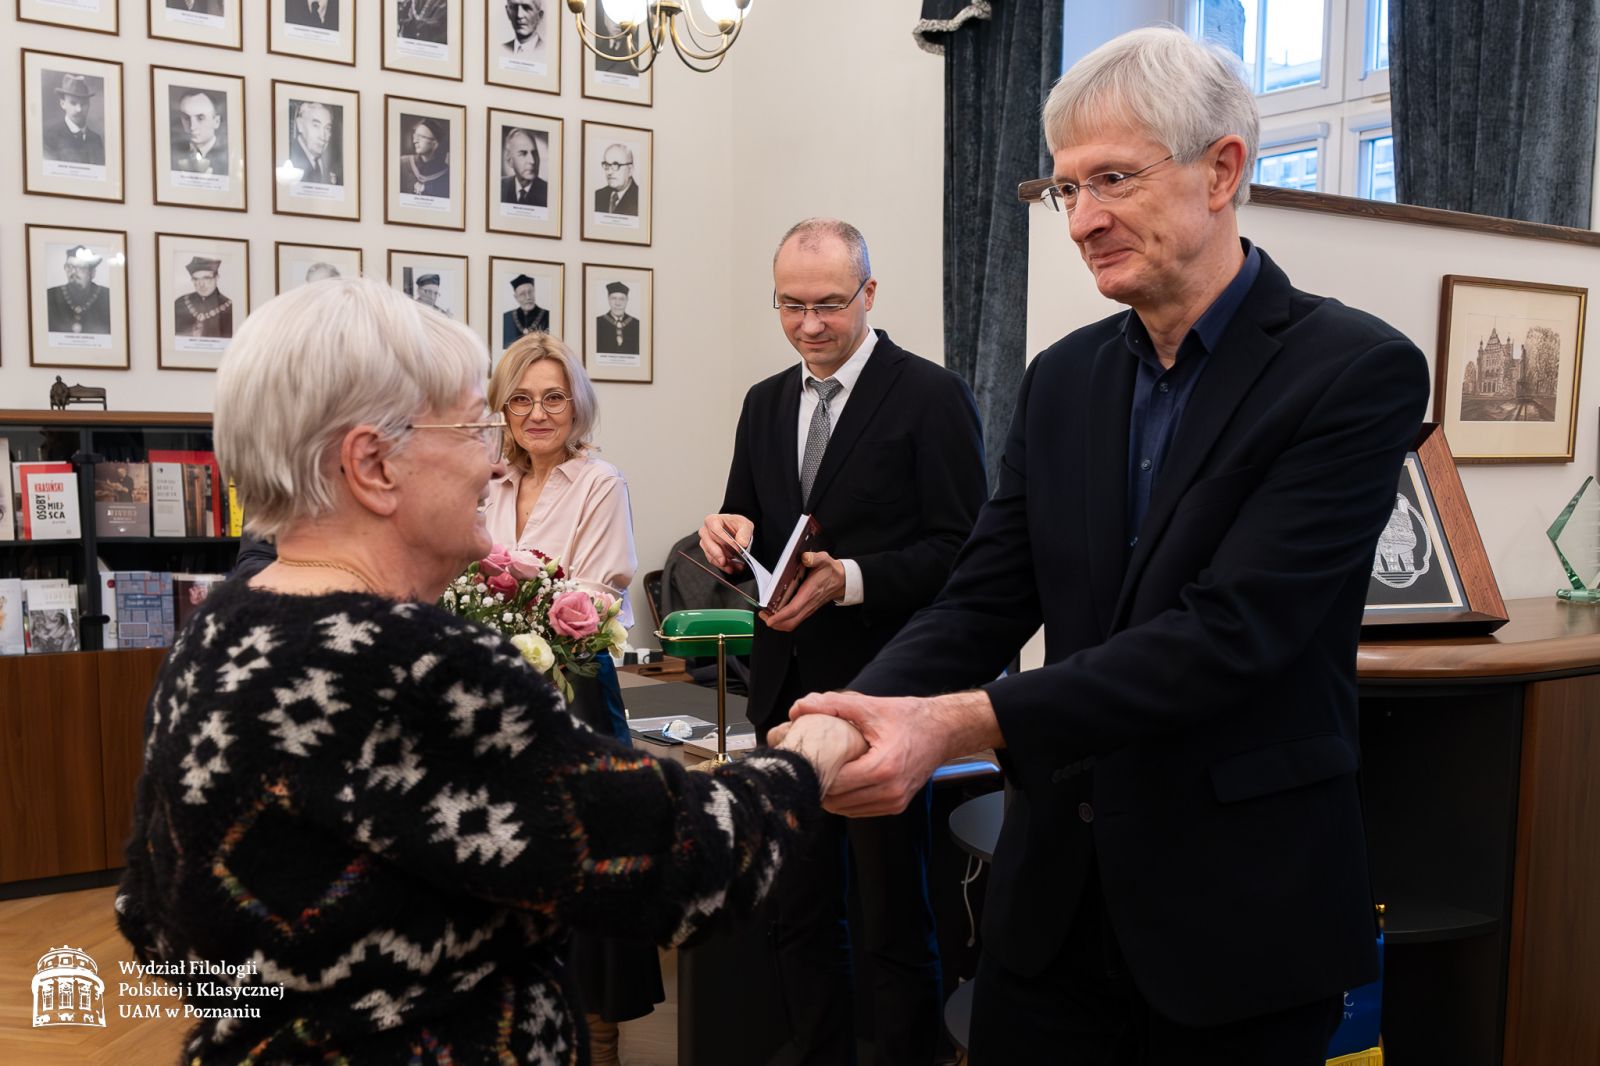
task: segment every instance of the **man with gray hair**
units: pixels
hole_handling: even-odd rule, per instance
[[[991,869],[970,1034],[973,1066],[1030,1062],[1320,1065],[1341,1014],[1342,993],[1379,975],[1359,793],[1355,657],[1374,549],[1429,396],[1427,364],[1413,343],[1377,318],[1296,289],[1265,252],[1239,237],[1236,208],[1246,200],[1259,129],[1254,101],[1228,55],[1168,28],[1125,33],[1084,58],[1057,82],[1043,113],[1054,173],[1019,190],[1059,211],[1100,292],[1131,309],[1066,335],[1028,366],[996,487],[942,592],[848,686],[856,691],[807,697],[792,713],[831,713],[857,723],[873,750],[842,773],[827,805],[850,816],[897,811],[945,757],[992,746],[1000,752],[1013,790]],[[999,676],[1042,624],[1045,666]]]
[[[745,399],[721,513],[706,517],[699,538],[708,561],[732,573],[739,567],[735,543],[771,567],[803,514],[814,518],[826,549],[804,553],[805,576],[792,596],[760,613],[753,646],[748,713],[763,739],[801,695],[841,687],[921,608],[934,599],[971,527],[986,492],[979,420],[970,390],[957,375],[899,347],[866,321],[877,291],[865,240],[854,226],[836,219],[807,219],[786,232],[774,257],[774,307],[779,325],[801,361],[751,387]],[[872,1031],[877,1066],[932,1066],[939,1032],[941,973],[925,871],[931,844],[931,790],[920,785],[907,810],[852,821],[830,816],[798,870],[775,889],[775,947],[797,1063],[838,1066],[856,1062],[850,944],[860,945],[873,966]],[[846,926],[846,885],[851,869],[860,890],[862,921],[852,937]]]

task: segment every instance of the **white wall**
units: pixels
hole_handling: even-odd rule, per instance
[[[1448,273],[1583,286],[1600,297],[1600,255],[1589,247],[1271,207],[1246,206],[1240,215],[1241,233],[1259,243],[1303,290],[1331,296],[1381,317],[1408,335],[1436,366],[1441,277]],[[1587,476],[1596,474],[1597,438],[1596,410],[1600,405],[1600,352],[1595,339],[1600,315],[1592,301],[1584,331],[1589,365],[1582,369],[1574,463],[1458,467],[1501,592],[1507,598],[1550,595],[1567,582],[1543,532]],[[1034,354],[1069,331],[1122,308],[1100,296],[1068,235],[1061,215],[1035,207],[1032,218],[1028,312],[1028,347]]]

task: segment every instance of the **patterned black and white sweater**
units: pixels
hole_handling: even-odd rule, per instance
[[[427,606],[350,593],[288,597],[230,582],[214,592],[171,650],[149,702],[135,825],[117,905],[120,929],[146,963],[184,963],[191,1007],[205,1011],[184,1051],[190,1064],[582,1063],[588,1054],[564,978],[561,950],[568,929],[581,927],[668,944],[680,942],[715,912],[753,909],[818,811],[818,782],[808,762],[787,752],[765,751],[711,774],[692,773],[597,736],[565,712],[553,691],[500,635]],[[194,976],[195,963],[244,968],[241,976]]]

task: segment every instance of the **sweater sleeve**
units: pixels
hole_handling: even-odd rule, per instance
[[[346,839],[439,886],[535,912],[555,922],[676,944],[719,911],[748,912],[763,898],[784,860],[819,815],[819,784],[808,762],[793,754],[769,750],[708,773],[693,773],[595,734],[565,711],[554,691],[499,634],[425,607],[401,605],[379,620],[374,648],[353,670],[386,673],[368,696],[344,698],[337,767],[316,759],[306,765],[299,784],[307,814]]]

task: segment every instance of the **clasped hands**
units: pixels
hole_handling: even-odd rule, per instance
[[[800,560],[809,571],[789,599],[777,610],[767,609],[760,612],[761,619],[769,628],[785,632],[792,631],[823,606],[841,598],[845,591],[845,574],[843,564],[825,552],[806,552]],[[706,517],[699,534],[700,546],[709,562],[731,575],[744,569],[744,563],[734,546],[747,549],[753,539],[754,523],[747,517],[735,514],[713,514]]]
[[[882,816],[902,812],[943,761],[946,735],[938,729],[938,700],[904,697],[869,697],[850,691],[811,694],[796,702],[790,712],[790,721],[773,728],[768,739],[773,746],[799,751],[813,762],[823,783],[824,806],[829,812],[852,817]]]

